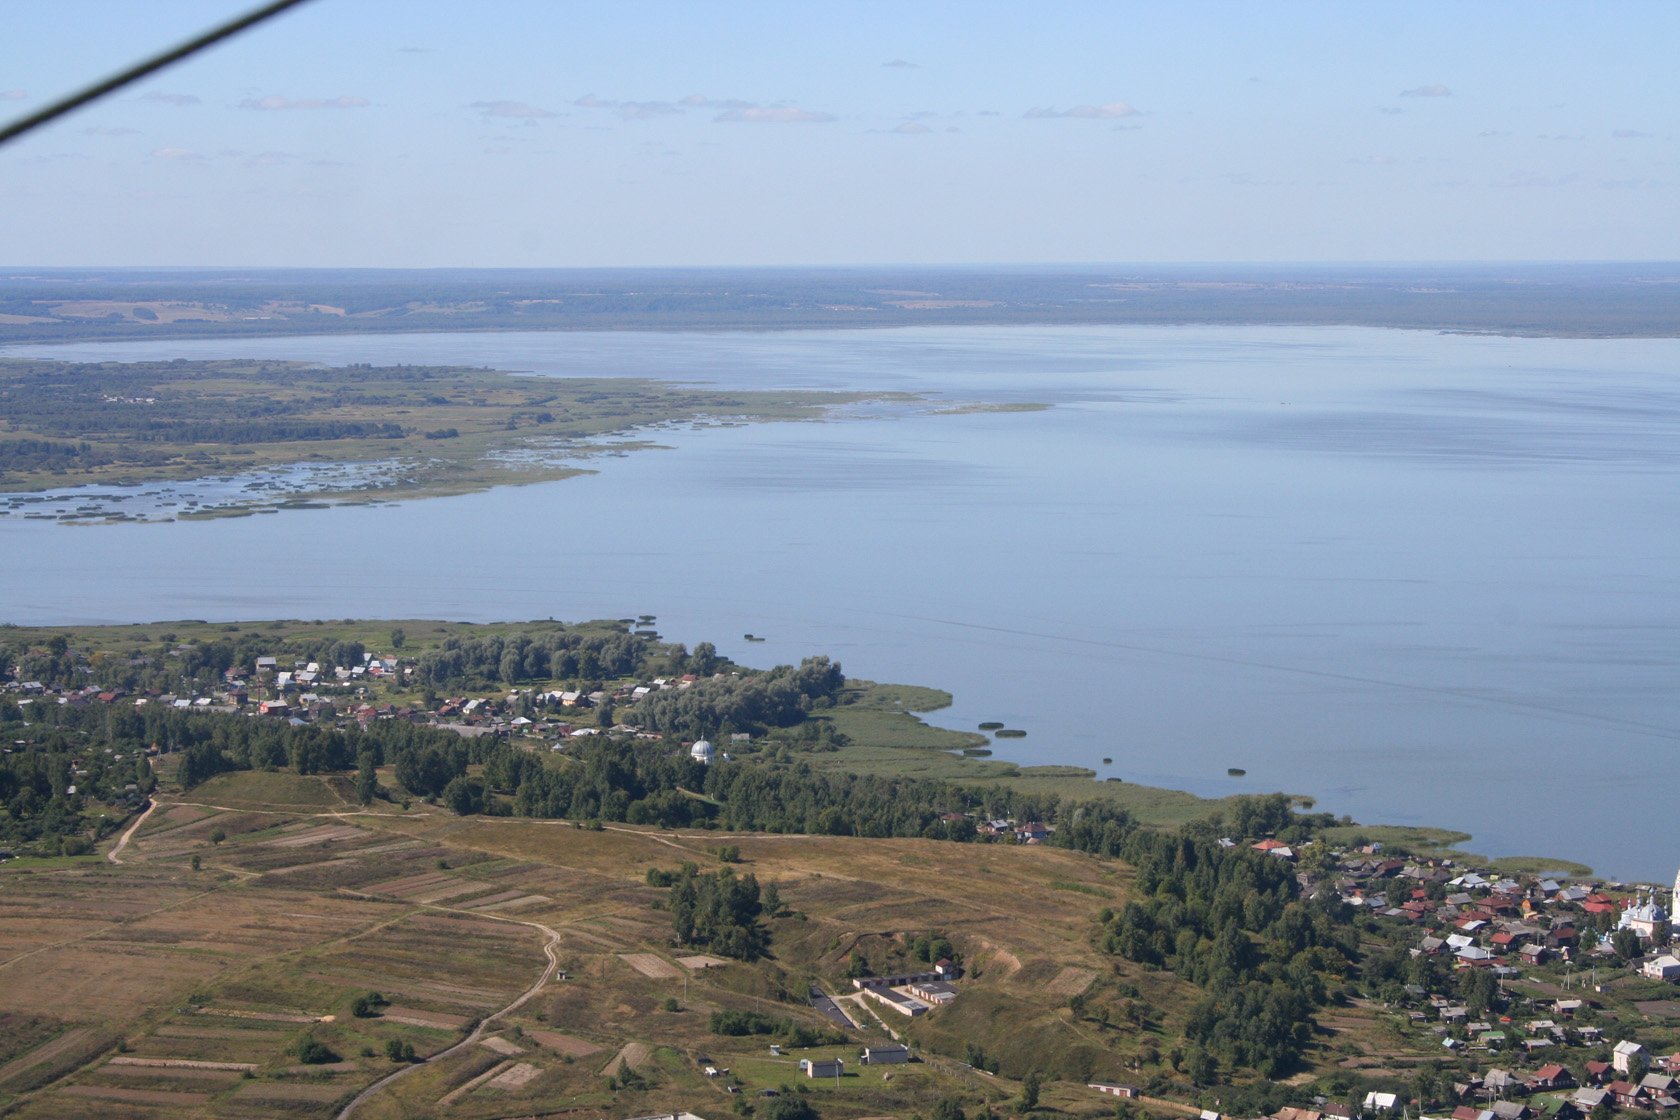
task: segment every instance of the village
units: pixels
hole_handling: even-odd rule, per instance
[[[1322,1120],[1405,1112],[1461,1120],[1600,1119],[1615,1110],[1668,1112],[1680,1108],[1680,1058],[1669,1023],[1680,1016],[1680,960],[1669,947],[1680,932],[1680,876],[1670,889],[1551,875],[1509,875],[1459,859],[1418,857],[1374,842],[1340,849],[1308,832],[1280,837],[1225,837],[1217,843],[1290,865],[1302,898],[1334,899],[1346,918],[1397,947],[1391,959],[1367,950],[1365,1005],[1378,1008],[1431,1063],[1445,1082],[1432,1092],[1372,1089],[1351,1100],[1325,1099],[1271,1113],[1275,1120]],[[634,722],[638,702],[652,695],[685,690],[728,674],[671,673],[587,688],[502,688],[440,697],[417,683],[415,659],[364,652],[349,664],[267,655],[226,671],[211,685],[131,692],[89,684],[76,687],[12,678],[0,682],[0,693],[27,712],[31,705],[158,707],[344,728],[396,720],[476,738],[495,735],[529,751],[551,752],[603,733],[668,743],[703,765],[723,764],[754,745],[752,735],[731,732],[720,746],[643,729]],[[954,1002],[963,966],[949,957],[931,958],[925,971],[850,977],[851,994],[812,1000],[813,1007],[853,1030],[882,1031],[894,1041],[859,1051],[859,1065],[889,1065],[914,1058],[899,1029]],[[977,840],[1033,846],[1055,844],[1055,826],[972,811],[942,817]],[[825,1054],[799,1066],[809,1080],[843,1076],[848,1058]],[[143,805],[147,790],[133,781],[107,788],[112,805],[131,811]],[[1092,1081],[1087,1090],[1120,1098],[1144,1098],[1152,1090],[1116,1081]],[[69,777],[88,775],[80,758]]]

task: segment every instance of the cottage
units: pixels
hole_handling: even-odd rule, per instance
[[[842,1059],[800,1059],[799,1067],[810,1079],[823,1078],[841,1078],[844,1073],[844,1063]]]
[[[1399,1100],[1397,1094],[1369,1091],[1364,1100],[1364,1107],[1366,1111],[1395,1111],[1399,1106]]]
[[[910,1052],[905,1046],[897,1044],[884,1045],[866,1048],[862,1051],[861,1060],[863,1065],[899,1064],[909,1062]]]

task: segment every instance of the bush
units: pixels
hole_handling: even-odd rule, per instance
[[[390,1002],[377,992],[371,992],[357,997],[352,1004],[352,1014],[358,1018],[369,1018],[376,1017],[380,1014],[380,1010]]]
[[[341,1057],[321,1041],[312,1037],[308,1037],[299,1042],[296,1048],[296,1055],[302,1064],[311,1065],[327,1064],[339,1061]]]
[[[393,1062],[412,1063],[417,1059],[412,1044],[398,1039],[391,1039],[386,1043],[385,1052],[388,1059]]]

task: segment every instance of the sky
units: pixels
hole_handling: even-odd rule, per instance
[[[0,265],[24,266],[558,267],[1142,262],[1680,260],[1680,4],[1209,2],[687,2],[520,0],[313,0],[292,12],[0,148]],[[253,6],[255,0],[7,0],[0,8],[0,120],[10,120]]]

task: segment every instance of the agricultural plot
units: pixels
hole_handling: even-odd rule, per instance
[[[386,1058],[387,1046],[410,1047],[421,1063],[357,1105],[356,1120],[432,1115],[465,1119],[566,1110],[582,1117],[729,1113],[735,1100],[703,1065],[728,1065],[748,1090],[802,1082],[797,1057],[832,1052],[853,1066],[859,1048],[886,1039],[865,1015],[845,1045],[771,1057],[763,1040],[712,1035],[714,1011],[758,1012],[827,1032],[835,1025],[788,996],[819,976],[838,986],[854,951],[888,962],[903,954],[906,935],[937,930],[958,942],[972,972],[958,1001],[910,1024],[892,1023],[918,1047],[959,1054],[966,1036],[1024,1050],[1093,1045],[1065,1016],[1071,994],[1098,998],[1113,964],[1088,944],[1097,895],[1123,899],[1126,880],[1115,866],[1057,850],[962,849],[920,841],[784,836],[735,836],[746,870],[777,886],[791,915],[773,921],[775,957],[749,964],[672,946],[669,919],[644,873],[689,859],[714,867],[716,834],[629,829],[582,830],[560,823],[455,816],[427,808],[348,816],[329,783],[283,775],[226,775],[194,791],[195,806],[162,804],[116,864],[0,877],[0,1013],[54,1016],[64,1005],[89,1009],[81,1022],[42,1021],[26,1052],[0,1054],[0,1104],[22,1117],[328,1117],[359,1091],[407,1067]],[[811,1087],[832,1119],[924,1112],[947,1090],[996,1104],[1017,1090],[930,1057],[930,1062]],[[1092,1072],[1118,1074],[1129,1044],[1121,1037],[1104,1059]],[[312,1040],[330,1052],[321,1064],[301,1063],[299,1045]],[[359,1018],[352,1005],[372,991],[384,1001]],[[552,962],[558,971],[507,1014]],[[1046,879],[1082,885],[1079,891],[1044,892]]]

